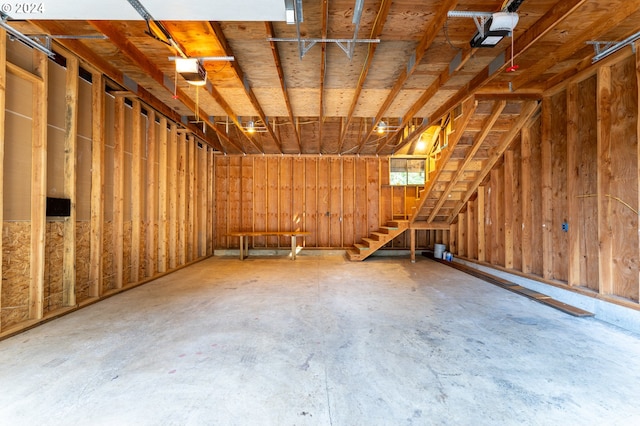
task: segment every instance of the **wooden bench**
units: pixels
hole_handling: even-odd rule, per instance
[[[249,241],[249,237],[272,236],[291,236],[291,259],[296,260],[296,241],[298,236],[303,237],[310,234],[310,232],[300,231],[238,231],[229,233],[229,236],[237,236],[240,240],[240,260],[244,260],[244,258],[248,257]]]

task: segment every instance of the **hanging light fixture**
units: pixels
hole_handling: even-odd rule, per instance
[[[383,134],[385,133],[387,129],[387,125],[384,121],[380,121],[377,126],[377,133],[379,134]]]
[[[248,133],[252,134],[256,132],[255,124],[254,121],[249,121],[246,129]]]
[[[198,86],[205,86],[207,79],[207,73],[202,64],[197,58],[175,58],[176,72],[179,74],[190,84]]]

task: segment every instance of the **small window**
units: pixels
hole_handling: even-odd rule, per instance
[[[393,186],[400,186],[425,185],[425,170],[426,160],[423,158],[418,159],[404,158],[390,158],[390,184]]]

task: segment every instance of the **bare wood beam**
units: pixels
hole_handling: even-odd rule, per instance
[[[4,200],[4,167],[5,145],[5,132],[6,124],[5,120],[6,90],[7,74],[6,63],[7,65],[6,57],[7,37],[4,29],[0,29],[0,200]],[[2,269],[3,247],[2,238],[0,238],[0,277],[4,276]],[[2,307],[2,284],[3,280],[0,278],[0,307]],[[4,224],[3,208],[0,208],[0,225]],[[2,323],[0,320],[0,333],[2,330]]]
[[[598,136],[597,143],[598,149],[597,172],[598,228],[599,250],[598,262],[599,282],[599,294],[604,295],[613,294],[613,232],[611,224],[612,205],[611,199],[606,195],[610,194],[611,184],[614,178],[614,173],[612,169],[611,148],[612,102],[611,96],[612,86],[611,67],[602,66],[598,69],[597,82],[597,130]]]
[[[143,193],[142,176],[142,157],[143,153],[142,149],[141,106],[139,101],[134,100],[132,111],[132,156],[131,179],[131,242],[130,263],[131,267],[130,274],[130,282],[135,283],[139,281],[142,220],[142,199]]]
[[[241,82],[246,94],[261,120],[264,122],[271,137],[281,153],[283,152],[282,148],[282,144],[280,140],[276,135],[272,127],[268,125],[268,120],[254,92],[250,87],[248,83],[247,78],[241,68],[237,60],[230,61],[230,65],[237,77]],[[219,23],[210,21],[209,24],[214,33],[217,40],[220,44],[226,56],[233,56],[233,52],[225,36]],[[258,148],[260,152],[264,153],[263,148],[258,146],[256,142],[248,135],[246,133],[241,124],[236,123],[248,139]],[[227,112],[232,119],[236,116],[230,107]]]
[[[472,98],[463,104],[463,117],[455,122],[455,131],[452,133],[453,137],[449,136],[448,145],[447,149],[443,151],[442,156],[438,162],[434,174],[430,179],[425,187],[422,195],[421,202],[417,206],[410,219],[410,222],[414,222],[419,215],[435,184],[443,170],[448,160],[451,156],[457,144],[461,138],[465,128],[474,114],[477,107],[476,103]]]
[[[534,114],[539,106],[538,102],[530,101],[525,104],[517,121],[509,132],[504,134],[499,145],[494,148],[490,153],[485,165],[474,182],[470,186],[462,200],[457,205],[449,217],[449,222],[452,222],[480,185],[484,180],[487,175],[492,169],[513,140]]]
[[[124,192],[125,188],[124,183],[125,175],[124,171],[125,161],[124,147],[125,141],[125,108],[124,97],[115,98],[114,117],[113,174],[113,228],[112,232],[114,280],[114,284],[115,288],[122,288],[124,283]]]
[[[477,192],[477,219],[476,223],[477,229],[478,257],[478,262],[484,262],[486,259],[486,250],[485,227],[485,198],[486,189],[484,185],[479,185]]]
[[[147,141],[146,194],[146,230],[145,273],[145,277],[150,277],[154,276],[157,269],[157,247],[156,230],[158,210],[158,172],[156,162],[157,145],[156,120],[155,111],[149,111],[147,115]],[[166,124],[164,129],[159,128],[166,136]]]
[[[533,271],[532,233],[537,231],[533,229],[532,200],[532,144],[530,131],[528,127],[524,127],[521,132],[521,182],[522,204],[522,229],[521,238],[522,260],[522,272],[530,275]]]
[[[65,102],[64,171],[64,196],[71,200],[70,216],[64,219],[63,266],[63,306],[74,306],[76,302],[76,222],[77,214],[76,210],[77,202],[76,197],[77,141],[78,115],[79,64],[75,57],[68,57],[66,63]]]
[[[293,110],[286,86],[282,64],[277,45],[275,41],[269,41],[273,54],[275,67],[279,77],[280,83],[290,122],[294,132],[299,153],[302,153],[301,141],[299,132],[297,128]],[[276,37],[272,22],[265,22],[267,36],[270,40]]]
[[[635,56],[636,66],[636,82],[638,90],[638,106],[636,119],[637,121],[637,126],[636,141],[640,141],[640,48],[640,43],[636,42],[634,46],[636,54]],[[639,143],[637,154],[637,158],[640,159],[640,145]],[[640,182],[640,167],[638,170],[638,182]]]
[[[169,209],[168,218],[169,222],[168,237],[169,241],[168,248],[168,264],[169,269],[175,269],[178,265],[177,257],[178,237],[178,230],[177,226],[178,220],[178,195],[179,191],[178,186],[178,137],[177,126],[172,123],[171,126],[168,144],[168,177]]]
[[[552,279],[554,274],[553,231],[553,161],[552,157],[553,130],[552,114],[554,114],[553,105],[550,97],[543,98],[542,105],[541,167],[540,175],[542,190],[542,252],[543,278]]]
[[[577,83],[572,83],[567,90],[567,102],[566,106],[567,122],[567,184],[568,222],[572,228],[579,223],[579,172],[578,161],[579,149],[578,124],[579,120],[578,91],[578,87]],[[571,228],[568,234],[568,279],[567,284],[571,286],[575,286],[580,284],[581,277],[580,258],[580,234]]]
[[[448,230],[450,225],[445,222],[434,222],[428,223],[424,221],[415,221],[410,224],[410,229],[423,230]]]
[[[102,261],[104,226],[104,129],[104,76],[100,73],[94,72],[92,76],[92,132],[91,177],[90,238],[89,297],[98,297],[102,295],[103,273],[103,265]]]
[[[507,149],[504,153],[504,166],[503,197],[502,204],[504,211],[504,239],[505,255],[504,266],[508,269],[513,269],[514,257],[514,240],[513,236],[514,226],[513,200],[514,182],[514,154],[512,150]]]
[[[322,144],[323,138],[324,116],[324,92],[326,72],[326,53],[327,43],[321,43],[320,70],[319,93],[319,112],[318,110],[319,124],[318,141],[319,147],[318,152],[323,154],[323,148]],[[322,0],[322,27],[321,32],[323,40],[327,38],[328,14],[329,14],[328,7],[328,0]]]
[[[158,153],[159,162],[158,167],[158,178],[159,182],[158,189],[159,218],[158,229],[158,259],[157,268],[158,272],[162,273],[167,271],[168,250],[169,244],[168,222],[169,204],[168,183],[169,176],[168,165],[168,140],[167,119],[161,116],[160,121],[159,146]]]
[[[358,79],[346,120],[343,124],[340,139],[338,153],[342,152],[347,131],[350,125],[369,71],[374,58],[376,49],[378,45],[377,43],[368,43],[368,49],[367,56]],[[381,34],[387,19],[392,2],[392,0],[383,0],[378,11],[371,33],[370,39],[375,39],[379,38]]]
[[[475,155],[482,145],[504,109],[506,105],[506,101],[497,101],[494,105],[493,109],[490,115],[486,120],[481,131],[475,139],[471,147],[452,178],[447,185],[442,195],[426,221],[432,222],[444,204],[448,196],[464,174],[469,163],[474,159]]]
[[[522,55],[532,46],[583,5],[588,0],[566,0],[558,3],[553,7],[523,34],[513,42],[513,52],[510,45],[504,52],[505,59],[513,57],[515,61]],[[499,75],[509,66],[510,62],[506,62],[501,67],[492,74],[489,71],[489,65],[478,74],[478,78],[472,88],[474,90],[492,80],[495,76]]]
[[[48,59],[42,52],[34,51],[34,62],[35,74],[42,78],[42,82],[34,85],[33,96],[32,147],[31,196],[31,236],[30,259],[29,312],[29,319],[42,319],[44,312],[44,288],[46,221],[47,160],[47,104],[48,82]]]
[[[592,40],[596,40],[603,34],[613,28],[640,8],[640,3],[624,1],[621,0],[614,3],[608,4],[606,8],[595,14],[598,18],[594,25],[589,26],[579,34],[570,38],[561,44],[555,49],[550,49],[550,54],[543,57],[527,69],[527,72],[521,74],[512,81],[513,90],[516,91],[530,81],[537,77],[555,64],[570,56],[577,51],[583,48],[586,41]]]
[[[412,66],[405,67],[391,89],[389,94],[379,109],[373,123],[379,122],[400,92],[401,89],[420,63],[426,52],[429,48],[437,35],[441,30],[448,17],[447,15],[450,10],[454,9],[459,0],[444,0],[434,15],[431,24],[427,26],[427,30],[423,35],[412,57]],[[358,153],[366,142],[373,134],[375,127],[372,127],[359,144]]]

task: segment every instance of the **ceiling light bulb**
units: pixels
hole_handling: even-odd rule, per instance
[[[255,126],[253,121],[249,121],[248,123],[247,130],[248,133],[255,133]]]
[[[382,134],[385,132],[386,128],[386,124],[384,121],[380,121],[377,127],[377,132],[378,134]]]

